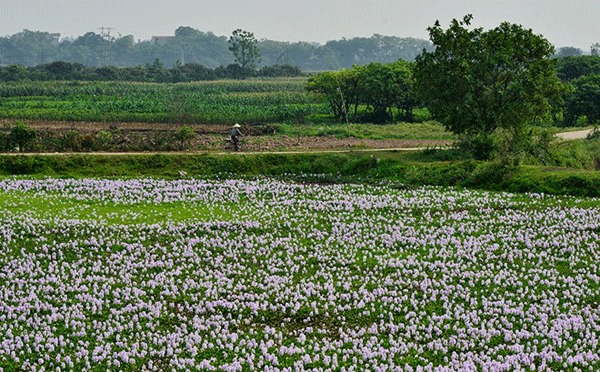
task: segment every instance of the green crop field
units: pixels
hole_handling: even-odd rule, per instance
[[[109,82],[32,82],[6,83],[0,86],[0,118],[75,121],[119,121],[126,122],[229,123],[233,122],[248,123],[303,122],[311,115],[322,115],[328,112],[327,104],[304,91],[304,79],[292,78],[288,79],[233,81],[221,81],[169,84]]]
[[[487,192],[428,187],[411,189],[383,186],[293,183],[264,178],[250,179],[30,179],[0,178],[0,360],[2,370],[265,370],[549,370],[599,370],[600,312],[599,199]]]

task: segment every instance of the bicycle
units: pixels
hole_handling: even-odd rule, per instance
[[[225,150],[229,150],[231,151],[238,152],[243,151],[244,147],[245,148],[243,140],[239,140],[237,144],[237,149],[235,148],[235,144],[231,138],[228,138],[224,140],[224,142],[223,146]]]

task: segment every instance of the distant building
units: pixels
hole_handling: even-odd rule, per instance
[[[151,41],[159,45],[163,45],[169,40],[174,38],[174,36],[152,36]]]

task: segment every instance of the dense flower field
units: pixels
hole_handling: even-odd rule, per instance
[[[383,186],[298,184],[267,179],[248,180],[54,179],[32,180],[10,178],[0,182],[0,368],[24,370],[172,370],[407,370],[441,371],[460,370],[600,370],[600,200],[431,188],[405,190]]]

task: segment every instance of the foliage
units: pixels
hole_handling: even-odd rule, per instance
[[[555,166],[573,168],[593,170],[600,170],[600,141],[598,136],[591,135],[589,138],[581,140],[563,141],[552,144],[550,148],[550,161],[545,165],[551,165]]]
[[[433,50],[432,45],[428,41],[414,38],[401,38],[374,34],[371,38],[361,37],[357,37],[349,39],[336,40],[328,41],[323,47],[330,52],[331,57],[335,60],[338,66],[331,68],[349,68],[355,65],[364,65],[376,62],[386,64],[395,62],[399,60],[413,61],[418,54],[425,50]]]
[[[287,77],[302,76],[302,71],[296,66],[289,65],[283,64],[284,65],[278,64],[274,64],[276,65],[266,66],[262,67],[258,72],[258,76],[269,77]]]
[[[495,149],[494,138],[491,134],[487,133],[479,133],[471,135],[462,135],[457,145],[458,149],[470,154],[477,160],[485,160],[490,159]]]
[[[571,94],[567,95],[566,104],[565,125],[577,124],[579,119],[586,118],[580,122],[578,126],[586,126],[590,124],[596,124],[600,123],[600,74],[591,74],[582,76],[571,81],[574,88]]]
[[[195,132],[193,128],[189,126],[182,126],[177,130],[175,138],[179,141],[181,149],[185,149],[189,147],[190,142],[195,136]]]
[[[551,59],[553,47],[547,40],[520,26],[506,22],[493,29],[485,31],[481,28],[469,29],[472,18],[469,14],[461,21],[453,20],[446,31],[437,23],[428,29],[431,40],[436,47],[435,52],[426,52],[417,57],[415,73],[418,91],[435,118],[439,120],[452,132],[469,136],[493,133],[501,127],[509,136],[507,151],[517,150],[523,140],[520,136],[525,132],[524,128],[527,123],[538,117],[545,117],[558,108],[563,87],[556,76],[555,61]]]
[[[589,75],[600,74],[600,56],[574,56],[572,57],[567,57],[558,59],[557,70],[557,76],[563,81],[570,81],[580,77]]]
[[[35,129],[29,127],[23,122],[17,122],[11,129],[8,138],[9,146],[17,148],[19,152],[25,152],[36,137],[36,133]]]
[[[348,114],[348,104],[341,89],[341,84],[339,81],[337,72],[322,72],[309,78],[306,84],[307,91],[315,93],[328,101],[330,110],[333,114],[336,121],[341,122]]]
[[[232,64],[225,66],[226,67],[221,66],[215,69],[215,75],[219,78],[228,78],[241,80],[247,78],[257,75],[255,69],[250,67],[243,67],[236,63]]]
[[[24,66],[14,64],[6,67],[0,67],[0,80],[9,82],[13,81],[19,81],[24,80],[28,78],[29,74],[28,70]]]
[[[136,40],[133,35],[121,35],[114,37],[104,37],[99,33],[89,32],[74,39],[60,38],[55,34],[25,30],[11,36],[0,36],[0,50],[2,50],[2,65],[20,65],[30,67],[60,61],[97,68],[104,68],[100,72],[113,73],[113,66],[124,67],[145,66],[158,59],[169,68],[179,65],[197,64],[212,69],[234,63],[233,57],[228,48],[228,38],[188,27],[177,27],[173,36],[159,37],[152,40]],[[424,49],[431,50],[432,46],[428,41],[414,38],[403,38],[375,34],[370,37],[359,37],[330,41],[323,45],[306,42],[287,42],[268,40],[259,40],[257,44],[261,51],[263,61],[258,67],[280,64],[297,66],[303,70],[314,71],[343,68],[375,62],[388,63],[401,59],[411,61]]]
[[[520,162],[539,165],[554,165],[554,160],[552,150],[557,140],[554,130],[548,128],[544,128],[532,126],[524,129],[525,132],[516,138],[522,142],[515,144],[510,141],[515,141],[515,137],[501,129],[496,132],[494,138],[494,149],[497,153],[496,157],[504,164],[517,164]]]
[[[211,69],[199,64],[191,63],[193,64],[180,65],[176,66],[171,70],[171,74],[172,82],[176,83],[179,82],[187,82],[209,80],[215,80],[217,77],[214,70]]]
[[[587,139],[593,141],[599,141],[600,139],[600,128],[598,127],[594,127],[592,131],[588,134]]]
[[[228,41],[230,50],[234,56],[235,61],[238,63],[243,70],[249,69],[254,70],[260,61],[260,50],[258,46],[258,43],[253,33],[239,29],[233,30],[233,32]]]
[[[331,111],[338,122],[344,121],[364,121],[378,123],[383,123],[398,120],[413,121],[413,110],[417,103],[413,89],[412,64],[403,60],[389,64],[371,63],[364,66],[359,66],[334,72],[330,71],[316,74],[310,77],[306,87],[308,91],[313,92],[325,98],[329,103]],[[364,105],[363,118],[359,117],[359,105]],[[398,110],[395,116],[393,109]]]
[[[309,174],[319,175],[317,179],[325,180],[329,177],[336,182],[380,182],[386,180],[406,185],[439,185],[469,187],[482,189],[600,197],[600,174],[596,170],[550,169],[538,166],[526,166],[514,167],[504,164],[461,160],[456,153],[454,161],[414,161],[411,154],[383,154],[378,153],[370,155],[346,154],[274,154],[213,156],[209,155],[120,155],[110,156],[66,155],[58,157],[48,156],[14,156],[0,155],[0,174],[65,175],[82,177],[121,176],[138,176],[142,174],[149,176],[178,177],[178,171],[183,170],[189,174],[215,176],[227,173],[239,175],[281,175],[287,178]]]
[[[391,109],[397,109],[398,114],[396,118],[410,122],[414,121],[413,112],[414,107],[418,104],[414,91],[413,64],[405,61],[399,61],[394,63],[385,65],[371,64],[365,66],[365,88],[363,91],[364,99],[368,106],[372,106],[374,112],[382,112],[387,111],[390,118],[394,119],[394,115]]]
[[[348,137],[369,139],[384,140],[396,139],[397,140],[443,140],[452,141],[456,139],[455,135],[446,131],[442,125],[433,121],[419,123],[406,123],[406,122],[384,125],[363,123],[357,124],[352,123],[348,124],[331,123],[325,124],[281,124],[277,125],[277,133],[289,136],[334,136],[338,138],[348,138]]]
[[[554,56],[560,58],[576,56],[582,56],[584,52],[580,49],[572,46],[568,46],[566,47],[562,47],[557,50]]]
[[[156,59],[153,63],[142,66],[126,67],[107,66],[95,67],[87,67],[79,63],[70,63],[60,61],[28,68],[18,65],[4,67],[0,66],[0,81],[7,82],[29,80],[34,81],[73,80],[82,81],[122,81],[155,82],[163,83],[170,82],[187,82],[223,79],[239,79],[253,76],[262,77],[287,77],[302,76],[303,74],[298,67],[289,65],[264,66],[258,72],[249,67],[243,68],[237,64],[231,64],[211,69],[199,64],[192,63],[184,65],[178,64],[171,68],[166,68],[160,60]]]

